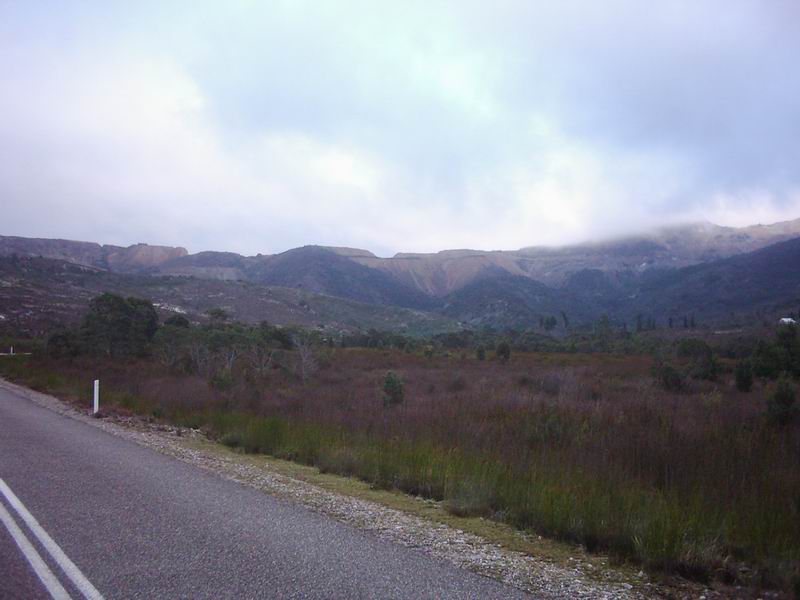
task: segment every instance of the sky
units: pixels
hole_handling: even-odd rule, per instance
[[[606,238],[673,223],[703,220],[735,226],[800,218],[800,4],[794,0],[617,0],[505,1],[225,1],[0,1],[0,235],[68,238],[126,245],[141,242],[257,254],[314,244],[368,248],[380,256],[454,248],[507,249]]]

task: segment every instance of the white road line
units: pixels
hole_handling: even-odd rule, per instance
[[[87,600],[104,600],[102,595],[89,581],[41,526],[2,479],[0,477],[0,490],[11,506],[20,516],[47,551],[68,577],[80,591]]]
[[[52,572],[45,563],[32,544],[25,536],[3,504],[0,502],[0,519],[7,529],[28,562],[42,583],[49,593],[53,600],[71,600],[70,596]]]

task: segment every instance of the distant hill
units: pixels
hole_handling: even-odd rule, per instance
[[[563,286],[553,287],[499,270],[491,270],[446,298],[444,314],[469,326],[491,325],[497,327],[535,326],[541,317],[552,316],[558,319],[563,311],[573,324],[586,324],[606,315],[614,321],[632,326],[639,317],[654,320],[663,327],[672,316],[674,324],[682,324],[683,317],[694,316],[699,323],[749,325],[761,319],[773,320],[779,316],[800,310],[800,237],[748,253],[678,269],[652,269],[640,274],[585,269],[571,274]]]
[[[703,263],[753,251],[800,235],[800,219],[773,224],[735,228],[703,223],[668,227],[626,238],[560,247],[529,247],[514,251],[447,250],[432,254],[400,253],[390,258],[379,258],[367,250],[308,246],[273,255],[244,256],[228,252],[209,251],[188,255],[185,249],[139,244],[125,248],[90,243],[0,236],[0,256],[41,256],[128,273],[142,272],[201,277],[210,279],[239,280],[301,288],[366,302],[429,309],[441,299],[482,276],[487,269],[496,269],[557,287],[568,286],[571,276],[582,271],[597,271],[613,274],[612,279],[621,274],[640,274],[648,270],[671,269]]]
[[[649,269],[677,268],[702,263],[756,250],[777,242],[800,236],[800,219],[770,225],[759,225],[741,228],[724,227],[706,223],[667,227],[639,235],[601,242],[586,243],[562,247],[530,247],[515,251],[501,251],[449,250],[431,254],[398,254],[391,258],[357,257],[353,259],[360,263],[392,274],[395,278],[434,296],[443,297],[467,285],[488,268],[498,268],[511,274],[530,278],[555,287],[563,286],[572,274],[586,269],[612,273],[641,273]]]
[[[56,259],[78,264],[122,272],[136,272],[156,268],[172,260],[189,254],[185,248],[138,244],[126,247],[57,239],[28,238],[8,236],[0,236],[0,256],[39,257]]]
[[[527,248],[512,252],[450,250],[432,254],[399,254],[392,258],[380,258],[365,250],[308,246],[273,255],[243,256],[235,253],[210,251],[188,255],[186,249],[138,244],[127,248],[93,243],[0,236],[0,256],[58,260],[59,268],[29,260],[24,274],[4,279],[6,287],[31,284],[31,277],[41,289],[40,300],[51,291],[56,299],[103,289],[159,290],[159,299],[198,310],[224,304],[223,299],[245,320],[265,318],[284,323],[313,324],[316,317],[295,310],[300,298],[311,298],[320,306],[334,307],[318,323],[355,328],[380,325],[388,329],[410,327],[409,322],[418,322],[423,329],[454,326],[536,328],[544,318],[557,318],[559,328],[591,323],[602,315],[631,324],[640,315],[660,322],[692,314],[708,323],[737,322],[799,308],[798,296],[800,219],[772,225],[737,228],[721,227],[707,223],[668,228],[622,239],[557,248]],[[40,279],[37,265],[57,276],[52,283]],[[264,290],[281,290],[279,301],[264,295]],[[84,283],[64,283],[67,273]],[[192,290],[180,297],[178,290]]]
[[[235,319],[255,323],[265,320],[275,325],[297,325],[337,332],[351,332],[371,329],[390,330],[413,335],[429,335],[459,329],[455,322],[440,315],[391,306],[379,306],[296,289],[255,284],[249,282],[213,280],[188,277],[114,273],[106,270],[54,259],[34,258],[0,257],[0,334],[41,335],[57,326],[78,323],[91,298],[104,292],[147,298],[156,304],[163,319],[172,314],[184,314],[195,321],[205,321],[205,312],[212,308],[222,308]]]
[[[372,269],[353,261],[340,250],[317,246],[306,246],[275,255],[247,257],[232,253],[206,252],[180,257],[163,264],[153,272],[175,275],[186,275],[213,279],[240,280],[269,285],[294,288],[379,305],[421,309],[433,308],[440,304],[437,300],[379,270]]]
[[[779,314],[800,310],[800,238],[796,238],[749,253],[673,271],[664,271],[652,277],[642,279],[634,297],[630,299],[630,309],[664,316],[693,314],[706,321],[738,320],[761,315],[771,318]]]
[[[369,268],[327,248],[315,246],[307,246],[256,261],[247,271],[247,278],[251,281],[272,285],[298,288],[372,304],[401,306],[406,308],[429,309],[435,308],[439,302],[415,288],[406,285],[382,271]]]
[[[476,329],[485,326],[489,326],[501,329],[510,328],[524,329],[536,326],[542,317],[556,317],[561,324],[563,311],[577,323],[591,321],[597,312],[588,307],[584,306],[582,300],[561,289],[550,287],[540,282],[518,275],[513,275],[500,269],[492,269],[486,271],[468,284],[446,297],[446,303],[442,311],[444,315],[461,322],[466,327]]]

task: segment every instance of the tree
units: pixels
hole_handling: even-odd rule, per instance
[[[781,352],[783,364],[782,366],[784,370],[796,376],[800,374],[800,339],[798,339],[798,331],[796,325],[787,325],[778,327],[776,335],[776,343]]]
[[[317,372],[319,367],[312,344],[312,341],[309,335],[296,335],[293,339],[294,347],[296,348],[298,357],[298,363],[296,372],[300,377],[302,382],[305,383]]]
[[[158,328],[158,317],[154,307],[149,301],[131,297],[126,299],[114,294],[105,293],[91,300],[81,328],[81,334],[85,347],[89,352],[104,354],[115,357],[145,354]]]
[[[159,329],[153,339],[156,355],[162,364],[172,369],[179,369],[188,372],[192,372],[192,367],[189,349],[189,344],[192,338],[193,332],[189,327],[185,327],[172,325],[167,325]]]
[[[510,346],[507,341],[501,341],[497,346],[495,352],[496,356],[501,363],[504,364],[508,362],[510,358],[511,352]]]
[[[383,387],[384,397],[383,399],[385,408],[386,407],[397,405],[403,402],[404,398],[404,385],[403,381],[399,375],[392,371],[388,371],[384,378]]]
[[[783,358],[780,348],[775,344],[765,340],[759,340],[753,353],[752,358],[752,365],[754,374],[759,377],[773,379],[777,377],[781,372],[783,367]]]
[[[148,345],[158,330],[158,316],[154,307],[150,301],[134,297],[130,297],[126,299],[131,311],[130,317],[129,338],[132,352],[138,355],[143,354]]]
[[[71,330],[61,330],[55,332],[48,337],[45,348],[48,355],[53,358],[71,358],[80,354],[80,341],[75,331]]]

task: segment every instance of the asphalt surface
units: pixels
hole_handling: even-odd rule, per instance
[[[419,550],[399,546],[300,507],[221,478],[49,410],[4,390],[0,390],[0,476],[54,541],[105,598],[178,599],[275,598],[524,598],[522,592],[432,558]],[[40,599],[50,597],[5,527],[0,522],[0,598]],[[1,493],[0,500],[73,599],[83,597]]]

